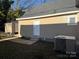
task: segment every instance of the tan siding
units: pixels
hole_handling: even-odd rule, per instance
[[[52,18],[48,18],[42,19],[40,20],[41,24],[53,24],[62,23],[66,23],[66,21],[65,17],[50,17]]]
[[[54,17],[44,18],[40,19],[41,24],[58,24],[67,23],[68,19],[67,21],[67,17],[71,15],[64,15],[66,16],[58,16]],[[74,13],[73,15],[75,15]]]
[[[78,12],[77,17],[78,23],[79,21],[79,14]]]
[[[19,30],[19,36],[26,36],[24,35],[28,36],[26,35],[30,36],[28,35],[32,36],[32,29],[31,25],[33,25],[33,20],[24,20],[22,21],[18,21],[19,25],[18,23],[19,28],[18,26]],[[31,26],[29,27],[27,29],[27,26]]]
[[[20,23],[19,25],[20,21],[18,21],[18,37],[21,37],[20,30]]]
[[[67,25],[67,20],[68,22],[67,17],[68,16],[74,15],[79,15],[79,14],[72,14],[70,15],[65,15],[52,17],[42,18],[38,19],[40,20],[40,26],[41,24],[40,30],[41,34],[40,32],[40,37],[45,37],[52,38],[56,35],[75,35],[73,36],[78,35],[76,33],[78,32],[77,28],[78,24],[77,26],[75,25],[76,26],[71,25],[73,26]],[[24,20],[18,21],[19,23],[18,27],[19,25],[19,36],[23,35],[21,36],[27,36],[25,37],[30,36],[31,37],[33,33],[33,28],[32,24],[33,26],[33,21],[37,19],[31,19],[33,20],[29,19],[31,20]],[[79,18],[78,16],[77,16],[78,20]],[[77,30],[77,31],[76,32],[76,30]],[[20,35],[20,34],[21,34],[22,35]]]
[[[5,33],[12,33],[12,23],[6,23],[5,26]]]
[[[77,38],[79,39],[79,12],[77,15],[77,19],[78,23],[76,29],[76,34]],[[78,41],[79,43],[79,41],[78,39]]]
[[[5,26],[5,32],[7,33],[8,32],[13,34],[18,31],[18,30],[17,26],[16,28],[17,22],[13,22],[9,23],[6,23]]]
[[[34,20],[22,20],[24,21],[19,21],[19,24],[22,25],[32,25],[33,21]]]

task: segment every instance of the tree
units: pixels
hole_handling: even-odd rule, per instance
[[[25,13],[21,10],[23,9],[18,9],[16,10],[10,9],[7,15],[7,22],[15,21],[16,19],[17,18],[18,18],[24,14]]]
[[[0,30],[4,31],[4,27],[6,22],[8,21],[12,21],[16,19],[15,18],[19,17],[25,13],[21,10],[24,9],[29,9],[30,10],[34,5],[36,1],[37,0],[24,0],[24,4],[27,6],[25,8],[23,4],[23,6],[19,5],[19,1],[21,0],[17,0],[17,7],[16,8],[18,9],[13,10],[15,9],[11,9],[11,5],[15,2],[12,0],[0,0]],[[44,2],[45,2],[45,1],[44,0]]]
[[[7,20],[7,15],[11,6],[11,4],[15,3],[11,0],[0,0],[0,31],[4,31],[4,26]]]

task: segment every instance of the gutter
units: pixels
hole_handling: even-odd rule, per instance
[[[49,17],[54,16],[52,17],[57,16],[70,14],[79,13],[79,10],[75,11],[72,11],[59,13],[51,14],[38,16],[31,17],[21,18],[16,18],[17,21],[30,19],[35,19],[40,18]]]

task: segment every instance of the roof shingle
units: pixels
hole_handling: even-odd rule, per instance
[[[43,5],[33,7],[31,10],[26,9],[25,14],[21,17],[25,18],[23,17],[30,17],[44,15],[51,14],[63,12],[70,11],[74,11],[79,9],[79,8],[76,8],[75,5],[76,1],[74,0],[59,0],[56,2],[52,2],[41,4]]]

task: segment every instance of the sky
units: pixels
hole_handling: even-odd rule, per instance
[[[42,4],[42,3],[46,1],[44,0],[28,0],[30,2],[30,3],[25,2],[28,1],[26,0],[19,0],[19,6],[22,7],[26,7],[26,9],[28,5],[29,6],[31,4],[35,5],[34,6]],[[15,10],[16,6],[16,1],[18,0],[14,0],[14,5],[13,3],[12,8],[14,8]],[[57,1],[55,0],[46,0],[47,2],[52,1]]]

